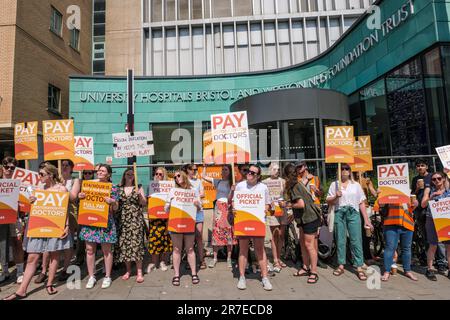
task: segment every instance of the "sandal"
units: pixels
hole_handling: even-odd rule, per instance
[[[317,282],[319,278],[318,274],[317,273],[313,273],[311,272],[308,278],[307,283],[309,284],[313,284],[317,283]]]
[[[143,283],[144,282],[144,278],[143,275],[138,275],[136,279],[136,282],[139,283]]]
[[[53,295],[59,292],[55,289],[55,285],[53,284],[49,285],[48,285],[45,287],[48,294],[49,295]],[[51,289],[51,290],[48,289],[52,288]]]
[[[26,298],[27,297],[26,293],[25,295],[19,295],[18,293],[14,293],[4,298],[3,300],[21,300]]]
[[[200,281],[199,277],[197,276],[199,275],[192,275],[192,284],[198,284]]]
[[[410,279],[414,281],[418,281],[418,278],[413,275],[412,272],[405,272],[405,276]]]
[[[385,272],[381,278],[381,281],[386,282],[387,282],[391,274],[389,273],[391,272]]]
[[[174,277],[173,277],[172,281],[172,285],[175,286],[180,286],[180,277],[178,276]]]
[[[339,267],[333,271],[333,275],[337,276],[341,276],[344,272],[344,268],[339,268]]]
[[[279,265],[280,263],[281,268],[286,268],[287,266],[283,261],[279,260]]]
[[[203,260],[200,264],[200,269],[202,269],[202,270],[207,268],[206,262]]]
[[[358,279],[362,281],[366,281],[367,279],[367,277],[364,271],[360,270],[362,271],[357,271],[357,275]]]
[[[310,270],[309,269],[305,269],[305,268],[303,265],[302,268],[298,270],[292,275],[295,277],[309,276],[310,272]],[[301,272],[301,271],[306,271],[302,273]]]

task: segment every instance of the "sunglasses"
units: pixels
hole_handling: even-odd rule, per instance
[[[86,175],[89,174],[87,175],[92,175],[95,173],[93,172],[85,172],[82,174]]]
[[[432,178],[432,181],[442,181],[442,177],[438,177],[436,178]]]
[[[257,172],[249,170],[247,173],[247,175],[257,176],[259,174]]]
[[[346,171],[350,171],[350,167],[342,167],[341,170],[344,171],[345,170]]]
[[[194,171],[198,171],[198,168],[189,168],[189,170]]]
[[[40,172],[39,171],[39,176],[42,177],[46,176],[48,174]]]
[[[155,173],[155,176],[158,176],[163,177],[164,176],[163,173]]]
[[[424,164],[420,164],[416,165],[416,167],[426,167],[426,165]]]
[[[15,170],[16,167],[14,166],[3,165],[3,166],[6,170],[10,170],[11,171]]]
[[[173,177],[177,178],[180,178],[181,176],[182,175],[178,174]]]

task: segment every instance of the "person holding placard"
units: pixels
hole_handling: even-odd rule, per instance
[[[196,218],[196,238],[195,240],[197,244],[198,254],[199,259],[200,263],[200,269],[206,269],[207,266],[204,260],[203,230],[204,214],[204,210],[198,210]],[[183,166],[182,170],[186,173],[193,188],[197,190],[201,199],[205,197],[205,193],[203,185],[201,180],[196,177],[198,172],[198,168],[196,164],[188,164]]]
[[[287,214],[284,209],[279,207],[279,202],[283,197],[285,185],[285,180],[280,177],[280,168],[278,163],[272,162],[269,167],[270,177],[262,181],[268,187],[272,206],[276,207],[279,211],[280,216],[271,215],[266,217],[266,223],[270,228],[272,237],[271,238],[271,242],[273,261],[274,266],[273,271],[278,273],[287,266],[281,259],[281,251],[285,237],[286,224],[288,226]]]
[[[214,204],[214,215],[212,233],[212,237],[213,257],[208,266],[213,269],[216,265],[218,260],[218,251],[221,246],[227,246],[227,267],[232,269],[232,258],[231,258],[233,247],[236,242],[234,237],[233,228],[228,221],[228,198],[230,193],[232,182],[232,170],[231,165],[222,165],[222,174],[221,179],[217,179],[211,178],[206,175],[206,166],[203,167],[202,175],[202,179],[214,185],[216,192],[216,198]],[[218,206],[226,206],[226,210],[220,210]],[[222,204],[217,202],[219,199],[227,203]]]
[[[425,227],[427,239],[429,246],[427,253],[427,270],[425,274],[428,279],[434,281],[438,281],[433,268],[433,262],[439,241],[434,222],[429,205],[430,200],[438,200],[443,198],[450,197],[450,189],[446,189],[446,182],[447,176],[441,172],[434,172],[431,176],[431,185],[425,189],[423,198],[421,204],[422,208],[426,209],[426,218]],[[450,241],[445,241],[442,243],[446,246],[447,260],[450,266]],[[450,271],[447,276],[450,278]]]
[[[255,249],[256,256],[258,260],[261,272],[263,289],[268,291],[272,290],[272,285],[268,278],[267,258],[264,246],[264,236],[260,237],[239,236],[238,238],[239,244],[239,269],[240,277],[237,285],[238,289],[242,290],[246,289],[246,285],[245,270],[247,265],[249,244],[250,239],[252,239]],[[249,170],[248,168],[246,179],[235,186],[235,191],[248,191],[262,194],[265,207],[265,212],[270,212],[271,206],[269,191],[266,185],[261,182],[261,168],[256,165],[250,165]],[[233,201],[233,208],[234,206],[234,200]]]
[[[46,288],[48,294],[53,295],[58,292],[53,283],[57,270],[59,262],[60,252],[70,248],[73,244],[73,239],[69,230],[68,216],[66,216],[65,228],[63,233],[60,238],[34,238],[26,236],[23,243],[24,249],[28,254],[27,262],[22,283],[17,291],[13,294],[5,298],[5,300],[16,300],[25,298],[28,287],[37,268],[38,260],[40,255],[45,252],[49,252],[50,258],[49,271]],[[67,189],[63,186],[63,182],[58,173],[58,169],[54,166],[47,163],[39,170],[40,179],[43,186],[43,190],[63,192],[67,192]],[[29,202],[34,203],[37,199],[32,195]]]
[[[88,226],[84,226],[81,228],[79,238],[86,242],[86,260],[89,276],[88,282],[85,287],[88,289],[92,289],[95,285],[97,281],[95,277],[95,256],[97,244],[101,244],[102,251],[103,251],[105,267],[105,277],[102,284],[102,290],[111,287],[111,274],[113,262],[112,245],[117,242],[117,234],[116,227],[113,216],[113,213],[118,210],[118,187],[113,184],[110,197],[105,197],[105,201],[109,206],[108,224],[106,228]],[[97,179],[94,181],[103,182],[111,182],[112,168],[106,164],[99,164],[97,172]],[[79,199],[85,199],[86,194],[80,191],[79,195]]]
[[[169,255],[173,250],[172,241],[169,233],[168,232],[168,219],[149,219],[149,227],[148,244],[147,249],[151,256],[151,262],[147,268],[147,273],[149,273],[153,270],[157,268],[159,263],[159,267],[163,272],[168,270],[167,262],[170,260]],[[168,179],[167,170],[162,167],[158,167],[155,171],[153,179],[156,181],[167,181]]]
[[[126,267],[126,272],[122,277],[123,280],[129,280],[131,273],[131,262],[136,262],[137,275],[136,282],[140,283],[144,282],[144,278],[142,268],[142,264],[145,253],[145,230],[144,232],[145,223],[143,213],[143,208],[146,208],[147,200],[142,187],[136,190],[135,183],[135,177],[133,168],[129,168],[124,171],[119,188],[119,208],[116,217],[118,240],[115,247],[114,254],[115,261],[119,263],[125,263]]]
[[[21,283],[23,278],[24,254],[22,248],[22,242],[20,239],[23,232],[21,217],[19,215],[16,224],[0,224],[0,260],[2,271],[0,275],[0,283],[6,280],[10,277],[8,268],[9,256],[9,250],[10,240],[12,245],[17,271],[17,283]],[[5,157],[2,161],[2,169],[1,171],[3,179],[12,179],[14,171],[18,164],[17,160],[12,157]]]
[[[364,265],[364,260],[362,246],[361,217],[360,210],[364,221],[364,227],[373,231],[373,227],[367,215],[365,203],[366,197],[359,183],[352,180],[351,167],[344,162],[341,166],[341,181],[336,181],[332,182],[328,190],[327,201],[330,206],[335,205],[335,212],[334,229],[337,248],[337,258],[339,266],[332,272],[336,276],[341,276],[344,272],[344,266],[346,263],[346,254],[347,232],[349,237],[352,256],[354,265],[357,269],[357,276],[362,282],[368,279],[362,268]]]
[[[307,284],[316,284],[319,278],[317,271],[318,259],[318,250],[316,244],[316,238],[319,233],[319,229],[321,225],[321,214],[320,207],[316,204],[310,192],[301,180],[300,183],[297,178],[296,166],[289,164],[284,167],[284,172],[286,179],[286,185],[284,194],[284,198],[288,203],[282,203],[282,207],[292,208],[295,220],[299,229],[299,239],[301,250],[303,263],[302,267],[293,274],[296,277],[308,277]]]
[[[188,262],[191,268],[192,280],[192,284],[198,284],[200,281],[196,271],[196,257],[194,249],[195,231],[191,233],[179,233],[171,231],[171,237],[173,244],[173,260],[174,276],[171,283],[175,286],[180,286],[180,273],[181,255],[183,248],[183,241],[184,243],[184,249],[186,250]],[[197,211],[202,210],[202,203],[197,191],[191,184],[188,177],[184,171],[179,170],[174,173],[175,187],[170,191],[166,201],[165,210],[166,212],[170,212],[171,204],[175,197],[174,192],[176,188],[191,190],[195,190],[196,198],[193,203],[197,209]]]

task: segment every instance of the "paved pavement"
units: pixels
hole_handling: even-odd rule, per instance
[[[311,285],[306,283],[306,277],[293,277],[296,267],[291,263],[279,273],[270,276],[273,287],[273,291],[268,292],[263,290],[258,274],[248,274],[247,279],[247,290],[241,291],[236,288],[238,274],[236,268],[228,269],[225,261],[219,261],[215,269],[199,270],[200,284],[192,286],[190,272],[184,269],[180,287],[172,286],[171,281],[173,274],[173,270],[163,271],[157,270],[145,275],[145,282],[140,284],[136,283],[136,276],[131,277],[127,282],[121,279],[122,270],[113,272],[113,282],[111,287],[107,289],[101,289],[102,277],[101,273],[102,263],[97,264],[99,283],[91,290],[85,289],[87,279],[86,270],[82,270],[81,288],[70,290],[65,283],[58,283],[57,288],[59,293],[53,296],[47,295],[43,285],[31,284],[28,292],[30,300],[73,300],[77,299],[90,300],[124,300],[128,299],[133,300],[147,299],[156,300],[195,300],[199,299],[214,300],[250,300],[257,299],[272,300],[346,299],[390,299],[429,299],[446,300],[450,299],[450,280],[444,275],[438,275],[438,282],[428,281],[423,274],[425,270],[421,267],[414,267],[412,271],[416,272],[420,281],[414,282],[399,274],[391,277],[388,283],[380,283],[381,289],[368,289],[367,283],[359,280],[354,272],[349,269],[342,275],[337,277],[332,274],[332,266],[318,271],[320,278],[317,284]],[[16,290],[17,286],[11,280],[0,285],[2,298]],[[205,235],[208,235],[208,220],[205,224]],[[268,241],[266,245],[271,246]]]

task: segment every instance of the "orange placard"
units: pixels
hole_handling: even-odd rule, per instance
[[[326,126],[325,129],[325,163],[354,163],[354,141],[353,126]]]
[[[65,120],[53,120],[43,121],[43,125],[44,155],[44,160],[51,160],[74,159],[74,127],[73,120]]]
[[[112,183],[99,182],[84,180],[82,184],[82,192],[85,193],[86,197],[80,201],[78,217],[78,224],[83,225],[97,227],[106,228],[108,224],[109,204],[107,204],[103,198],[111,196]]]
[[[15,158],[18,160],[29,160],[38,158],[38,142],[37,140],[38,124],[37,120],[32,122],[22,123],[16,123],[14,132],[15,154]]]
[[[75,147],[74,167],[74,171],[93,170],[95,169],[94,162],[94,142],[93,137],[79,136],[74,137],[75,144],[74,149]]]
[[[19,179],[21,183],[20,189],[19,200],[19,208],[20,212],[26,213],[30,212],[31,206],[29,199],[31,192],[39,186],[40,182],[39,174],[36,172],[16,167],[13,175],[13,179]]]
[[[240,112],[236,112],[212,115],[211,116],[211,131],[213,148],[214,160],[214,164],[239,163],[246,163],[250,162],[250,145],[248,125],[247,114],[245,110]]]
[[[169,196],[173,197],[171,203],[169,217],[168,230],[172,232],[181,233],[193,233],[195,230],[195,221],[196,217],[197,209],[193,202],[199,196],[195,190],[177,188],[173,188]]]
[[[42,190],[35,190],[33,193],[37,200],[31,205],[31,208],[27,236],[34,238],[58,238],[62,236],[64,232],[66,220],[69,197],[69,192],[62,192]]]
[[[147,207],[148,215],[148,219],[169,219],[169,214],[164,209],[168,194],[173,187],[174,189],[174,181],[158,181],[154,180],[149,182],[149,188],[148,209]]]
[[[214,204],[213,203],[216,198],[216,190],[213,184],[203,180],[204,181],[202,181],[205,192],[205,196],[202,200],[203,208],[206,209],[210,209],[214,208]],[[221,175],[222,167],[220,166],[210,166],[206,168],[206,176],[207,176],[216,180],[220,180],[221,179]],[[199,171],[198,172],[199,176],[201,176],[203,171],[203,167],[198,167]]]
[[[283,217],[284,213],[283,209],[279,206],[278,202],[275,202],[274,211],[274,216],[277,217]]]
[[[235,191],[234,196],[234,207],[236,211],[234,222],[234,231],[236,236],[265,236],[265,232],[266,228],[265,223],[265,209],[264,194],[260,192],[250,191]]]
[[[20,180],[16,179],[0,179],[0,224],[12,224],[17,222],[18,207],[18,203],[20,188]]]
[[[203,162],[207,164],[215,162],[214,161],[214,156],[213,151],[212,138],[211,131],[209,130],[204,132],[203,137]]]
[[[381,204],[400,204],[409,203],[410,201],[409,174],[408,163],[402,163],[398,164],[382,165],[377,166],[378,182],[378,188],[381,192],[378,197],[378,202]]]
[[[448,241],[450,240],[450,198],[446,197],[448,198],[443,198],[436,201],[430,201],[429,204],[430,210],[432,214],[433,219],[436,232],[439,242]]]
[[[364,172],[373,170],[372,157],[371,144],[371,140],[370,136],[359,136],[355,138],[354,149],[354,163],[351,164],[352,171],[357,172]]]

